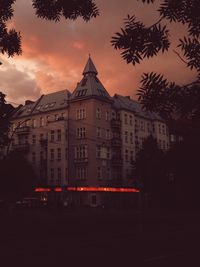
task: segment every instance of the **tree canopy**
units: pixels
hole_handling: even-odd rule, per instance
[[[62,0],[32,0],[32,5],[35,10],[37,17],[57,22],[62,18],[72,20],[74,20],[80,17],[86,22],[90,20],[90,19],[99,15],[99,11],[96,5],[93,0],[72,0],[68,1]],[[9,56],[13,56],[17,54],[18,55],[22,53],[21,44],[21,34],[14,29],[9,29],[8,31],[7,24],[8,20],[12,18],[14,10],[13,11],[13,6],[16,0],[0,0],[0,52]]]
[[[6,104],[5,96],[1,91],[0,94],[0,149],[5,146],[8,142],[9,141],[8,134],[10,124],[9,119],[10,121],[10,117],[14,109],[14,108],[12,105],[8,104]]]
[[[23,154],[17,151],[12,151],[7,157],[2,160],[0,160],[0,172],[1,182],[0,193],[1,197],[3,197],[14,200],[25,196],[26,195],[32,194],[36,183],[36,177],[34,172],[31,166]]]
[[[111,42],[114,48],[120,50],[122,57],[127,63],[138,64],[145,59],[151,58],[161,53],[167,52],[171,46],[169,24],[174,23],[185,25],[186,29],[186,35],[178,41],[177,48],[181,51],[173,50],[176,55],[186,64],[189,69],[195,69],[197,73],[196,80],[189,84],[182,86],[178,85],[174,82],[169,82],[163,75],[152,72],[148,73],[144,73],[141,82],[141,87],[138,93],[139,99],[143,106],[150,111],[158,112],[162,116],[171,119],[176,113],[176,117],[199,117],[200,113],[200,39],[200,0],[161,0],[158,11],[159,19],[152,24],[147,26],[142,22],[136,19],[135,15],[128,15],[120,32],[116,33]],[[137,0],[148,4],[156,2],[158,0]]]

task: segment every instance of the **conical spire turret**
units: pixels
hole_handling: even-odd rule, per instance
[[[97,75],[98,73],[94,64],[90,56],[89,57],[83,72],[83,75],[85,75],[89,73],[93,73],[93,74]]]

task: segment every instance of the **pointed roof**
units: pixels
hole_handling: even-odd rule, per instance
[[[111,101],[111,98],[109,94],[100,81],[97,76],[98,73],[94,64],[90,56],[87,62],[83,72],[83,76],[82,80],[78,83],[70,98],[72,100],[77,100],[81,98],[95,97],[99,97],[102,99]]]
[[[96,76],[98,73],[94,64],[91,58],[90,59],[90,55],[89,54],[89,58],[84,69],[83,74],[84,75],[88,74],[89,73],[94,73]]]

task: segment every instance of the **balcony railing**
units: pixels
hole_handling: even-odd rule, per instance
[[[29,134],[30,130],[30,127],[28,126],[22,126],[24,127],[20,127],[16,128],[16,132],[15,130],[16,134],[20,135],[21,134]]]
[[[48,140],[46,139],[40,139],[40,145],[43,147],[47,147],[48,143]]]
[[[23,143],[25,144],[16,144],[12,145],[13,150],[15,150],[23,152],[28,152],[30,148],[30,145],[27,143]]]
[[[118,147],[122,146],[122,139],[118,137],[114,137],[113,139],[112,137],[111,144],[113,147]]]
[[[121,121],[116,119],[112,119],[111,122],[111,127],[114,128],[120,128],[121,126]]]
[[[117,157],[113,156],[111,160],[112,165],[118,165],[118,166],[123,164],[123,160],[122,157]]]

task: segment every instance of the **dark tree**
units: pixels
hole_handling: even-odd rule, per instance
[[[9,141],[8,133],[9,131],[10,122],[10,118],[14,110],[14,108],[12,105],[8,104],[6,104],[5,96],[1,91],[0,93],[0,150],[4,147],[6,146]]]
[[[34,188],[36,180],[36,177],[33,170],[31,166],[22,153],[21,153],[17,151],[12,151],[7,157],[0,161],[0,177],[1,181],[0,194],[2,198],[6,198],[10,200],[15,200],[25,196],[33,193]]]
[[[59,22],[62,17],[67,20],[67,19],[74,20],[80,17],[85,21],[89,21],[93,17],[99,16],[99,11],[96,5],[93,0],[72,0],[68,1],[64,0],[32,0],[32,5],[35,10],[37,17],[52,21]],[[17,0],[0,0],[0,52],[9,56],[13,56],[16,54],[20,55],[22,51],[21,48],[21,34],[14,29],[8,30],[6,26],[7,21],[13,17],[13,5]]]
[[[143,60],[156,56],[169,50],[171,44],[170,39],[170,33],[167,24],[172,23],[184,24],[187,30],[187,35],[178,41],[177,48],[181,51],[174,50],[174,52],[183,62],[190,69],[195,69],[197,72],[197,77],[195,81],[190,84],[182,86],[177,85],[173,82],[167,81],[161,74],[157,74],[153,72],[144,74],[141,81],[141,87],[138,93],[140,101],[147,110],[160,113],[164,118],[183,117],[199,117],[200,113],[200,33],[200,0],[161,0],[158,11],[159,19],[151,25],[147,26],[143,23],[137,20],[135,16],[128,16],[125,20],[125,24],[121,31],[115,34],[111,41],[114,48],[122,51],[121,56],[127,63],[138,64]],[[157,0],[142,0],[143,3],[153,3]]]
[[[135,173],[138,178],[139,178],[141,185],[141,190],[146,193],[153,194],[158,194],[161,189],[161,185],[163,184],[164,176],[164,155],[163,151],[159,148],[156,139],[155,139],[151,136],[148,137],[148,138],[144,140],[142,149],[138,152],[136,156],[135,167]]]
[[[0,52],[9,56],[12,56],[16,54],[21,54],[21,38],[20,33],[17,33],[15,29],[8,30],[6,24],[8,20],[12,18],[13,14],[13,10],[12,5],[14,4],[15,0],[0,0]]]

